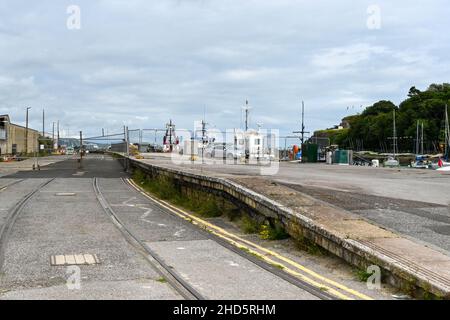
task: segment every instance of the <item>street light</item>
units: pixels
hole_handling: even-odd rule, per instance
[[[28,112],[31,107],[27,107],[26,110],[26,130],[25,147],[25,153],[28,154],[28,118],[29,112]]]

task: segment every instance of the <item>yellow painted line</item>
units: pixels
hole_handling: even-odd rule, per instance
[[[224,239],[239,248],[243,248],[249,252],[261,258],[267,262],[273,265],[279,265],[283,267],[283,270],[295,276],[312,285],[325,290],[339,298],[347,300],[353,300],[352,298],[347,296],[332,288],[317,282],[309,278],[304,275],[297,272],[253,250],[248,247],[237,242],[221,234],[211,230],[208,230],[212,233]],[[155,199],[151,196],[141,190],[132,180],[128,180],[133,186],[136,190],[154,202],[162,206],[175,214],[183,219],[188,221],[194,224],[199,224],[195,220],[200,221],[205,227],[209,226],[212,228],[220,230],[220,232],[225,233],[241,240],[249,242],[222,229],[188,213],[182,210],[171,205],[164,201]],[[250,242],[250,244],[256,247],[256,245]],[[178,210],[184,213],[180,214],[177,210]]]
[[[322,281],[364,300],[373,300],[373,298],[325,277],[307,268],[302,265],[271,250],[260,246],[254,243],[242,238],[206,221],[170,204],[163,200],[158,200],[149,195],[144,191],[135,183],[130,179],[126,180],[139,192],[151,200],[159,204],[186,220],[197,221],[206,226],[216,230],[220,233],[224,234],[246,244],[254,247],[285,262]],[[281,264],[274,261],[246,247],[249,250],[271,263],[281,265]],[[302,278],[307,278],[303,275],[298,273],[282,265],[286,271]],[[237,242],[215,232],[213,233],[234,243]],[[319,287],[328,289],[326,286],[319,284]],[[318,283],[313,280],[308,278],[311,282]],[[349,299],[350,298],[344,295],[345,299]],[[237,244],[239,248],[244,246]],[[177,211],[184,213],[182,214],[178,213]],[[337,293],[341,295],[343,294]]]
[[[2,192],[8,188],[6,187],[4,187],[0,189],[0,192]]]
[[[209,231],[213,234],[219,237],[224,239],[228,242],[237,247],[241,249],[244,249],[250,253],[255,255],[272,265],[279,265],[283,267],[282,271],[285,271],[306,282],[316,287],[326,291],[332,294],[341,299],[348,300],[355,300],[347,296],[332,288],[317,282],[306,276],[286,267],[275,261],[237,242],[218,233],[214,231]]]

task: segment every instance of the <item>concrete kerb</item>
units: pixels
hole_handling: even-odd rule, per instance
[[[415,269],[388,256],[379,251],[373,249],[355,239],[346,238],[327,229],[311,219],[267,197],[225,178],[208,176],[142,162],[134,159],[130,159],[131,168],[137,168],[152,175],[164,175],[192,185],[197,185],[215,192],[225,193],[251,208],[258,213],[277,220],[282,223],[286,230],[293,238],[298,239],[306,238],[349,263],[359,268],[364,268],[369,265],[378,265],[383,271],[383,280],[402,289],[406,289],[412,293],[420,295],[424,292],[446,299],[450,299],[450,289],[447,285],[429,278]]]

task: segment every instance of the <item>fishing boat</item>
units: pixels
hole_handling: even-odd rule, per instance
[[[179,150],[179,139],[176,135],[175,125],[173,123],[171,119],[166,125],[166,130],[165,134],[163,138],[163,152],[171,152],[175,151],[178,152]]]

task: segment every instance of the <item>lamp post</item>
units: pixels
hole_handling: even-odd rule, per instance
[[[25,141],[25,153],[28,154],[28,123],[29,109],[31,109],[31,107],[27,107],[26,110],[26,131],[25,136],[26,134]]]

